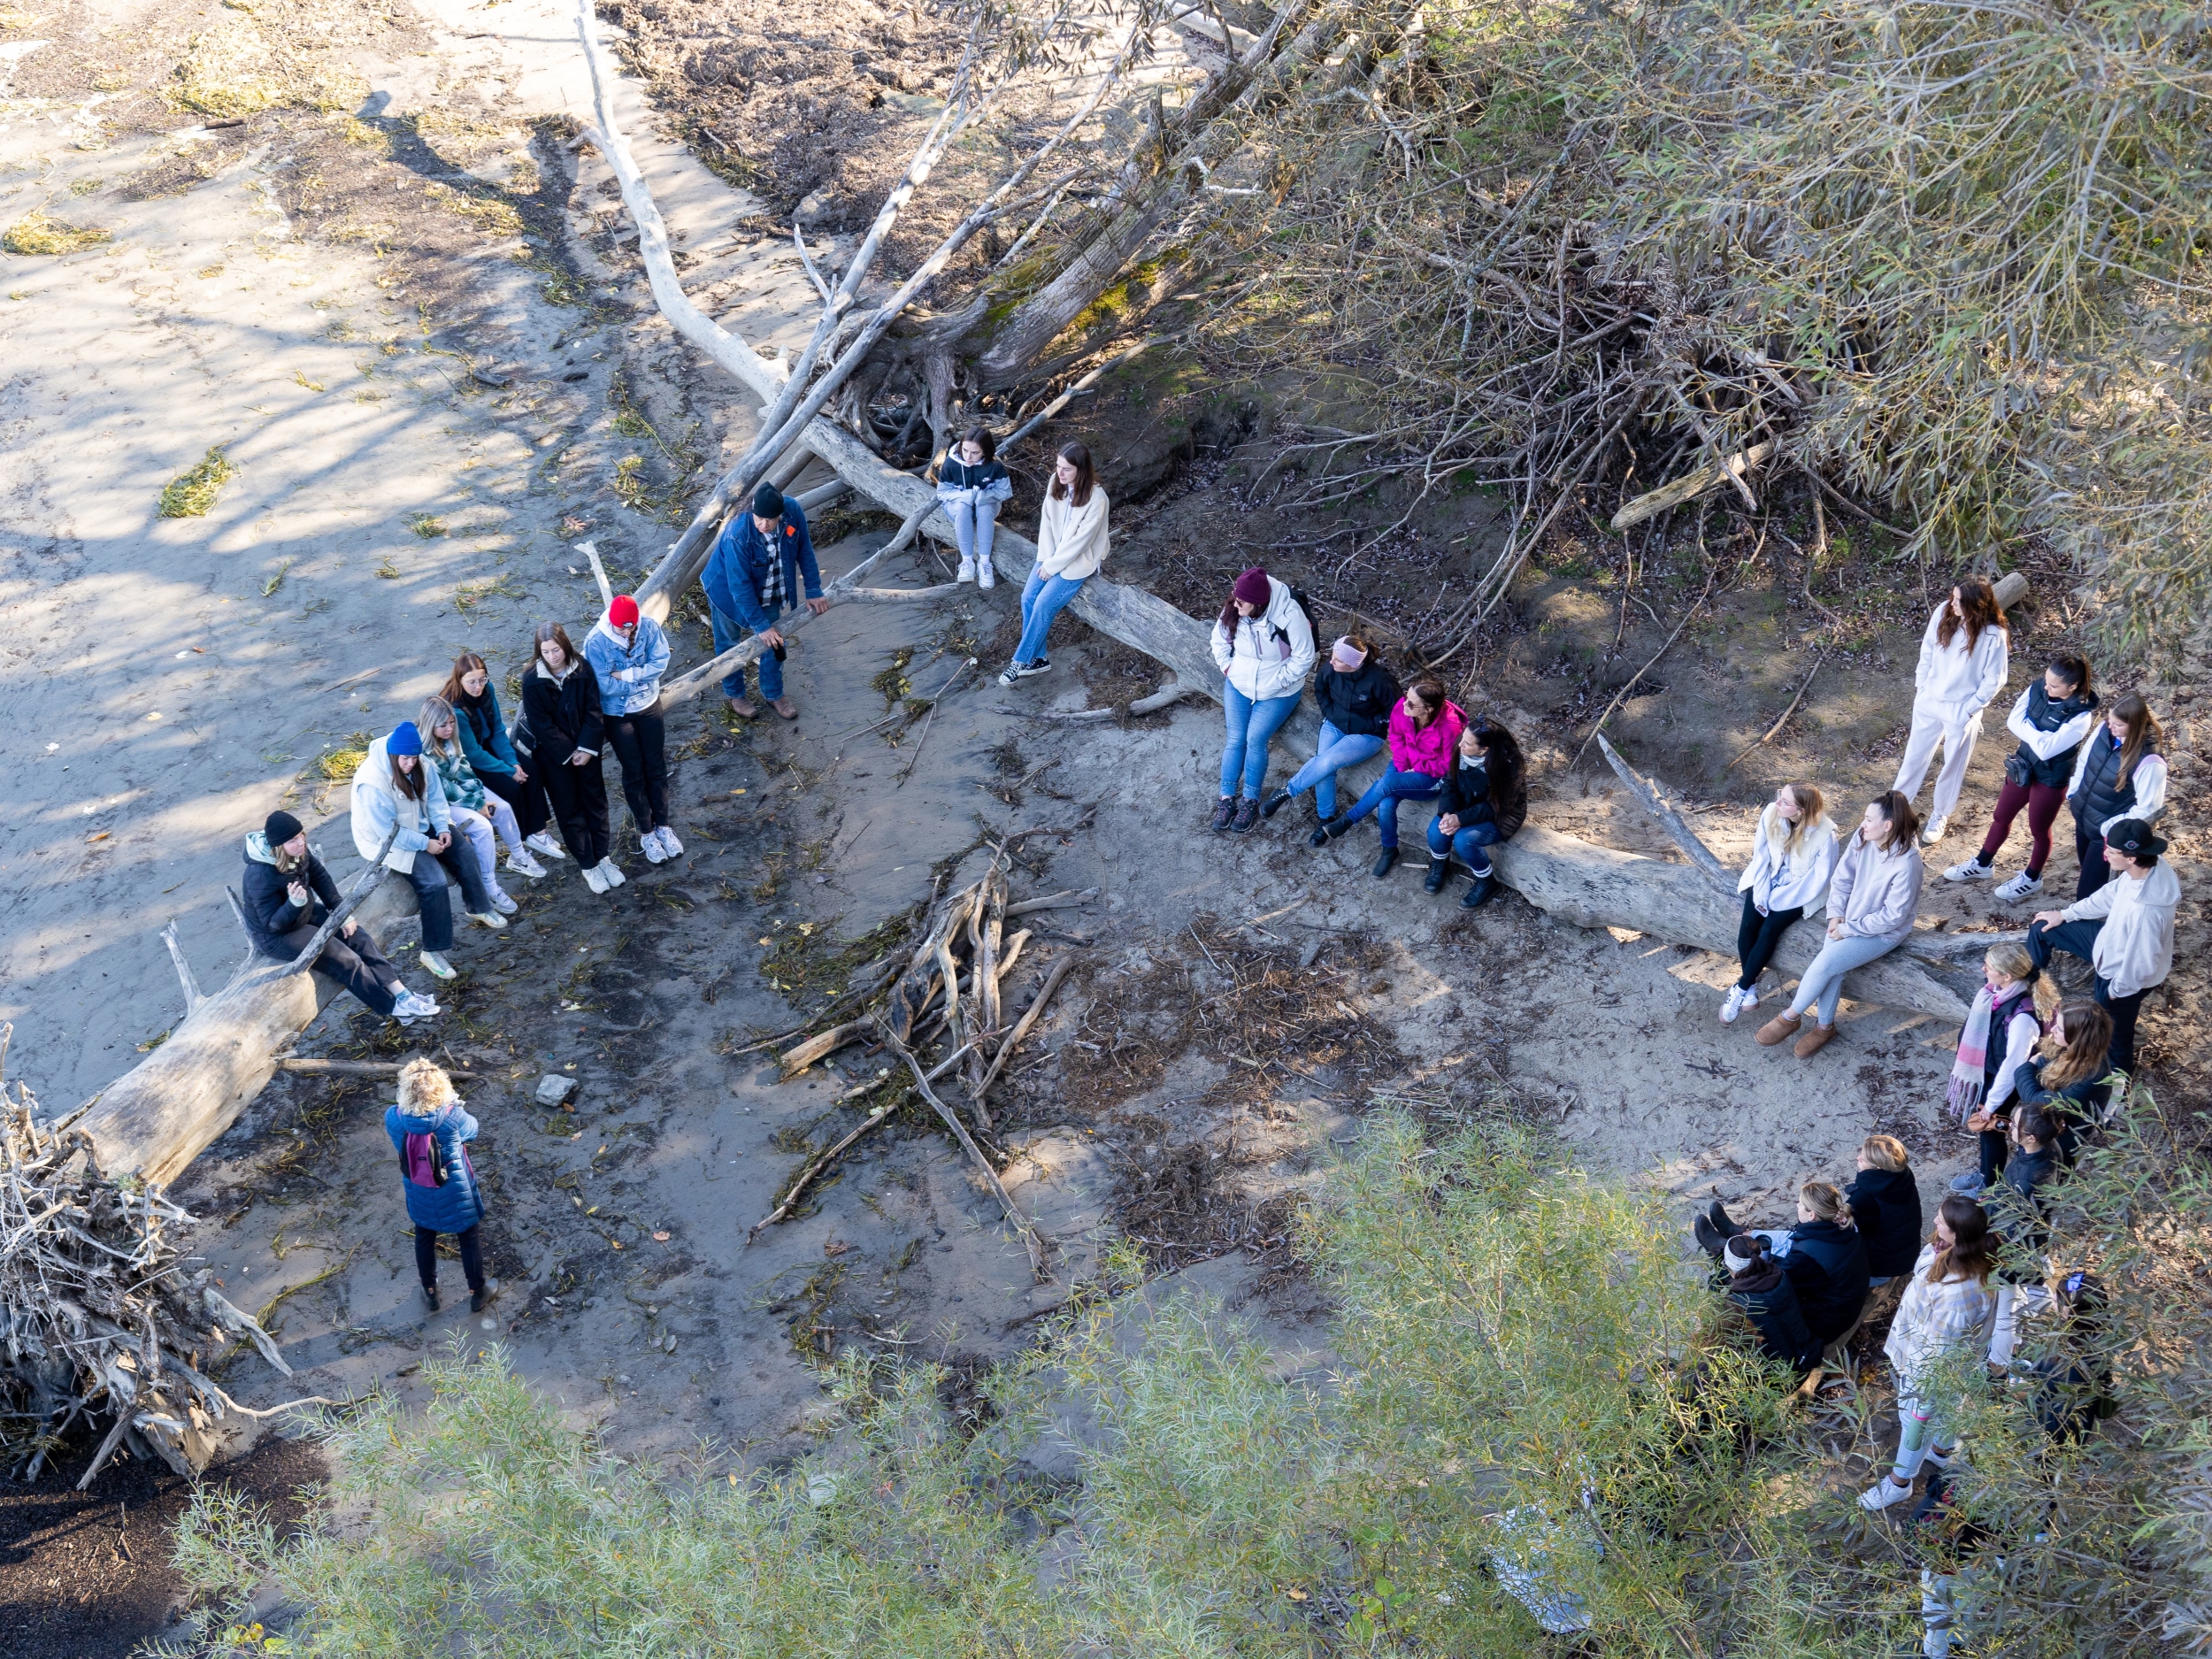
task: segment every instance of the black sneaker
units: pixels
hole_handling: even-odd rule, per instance
[[[423,1287],[423,1294],[428,1312],[434,1313],[440,1311],[440,1299],[438,1291],[435,1286],[427,1286]]]
[[[1293,797],[1288,790],[1281,790],[1270,796],[1259,808],[1260,818],[1271,820]]]
[[[1257,826],[1261,811],[1258,803],[1249,799],[1244,799],[1238,803],[1233,826],[1234,833],[1248,834]]]
[[[1393,846],[1382,849],[1371,869],[1371,874],[1379,880],[1388,877],[1398,860],[1399,855],[1398,849]]]
[[[1236,798],[1230,796],[1222,796],[1218,800],[1211,816],[1210,827],[1216,833],[1225,833],[1231,826],[1237,805]]]
[[[1322,823],[1310,836],[1310,846],[1321,847],[1334,840],[1340,839],[1348,834],[1354,826],[1352,819],[1340,817]]]
[[[1495,892],[1495,883],[1493,877],[1482,876],[1475,879],[1467,894],[1463,895],[1461,903],[1462,908],[1471,910],[1483,906]]]

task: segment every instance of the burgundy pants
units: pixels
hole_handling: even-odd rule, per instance
[[[2024,806],[2027,809],[2032,848],[2026,869],[2030,876],[2039,877],[2051,852],[2051,828],[2065,797],[2063,786],[2019,785],[2007,780],[1996,802],[1991,826],[1979,854],[1984,864],[1991,864],[2006,841],[2016,818]]]

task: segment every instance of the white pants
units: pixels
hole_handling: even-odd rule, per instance
[[[467,840],[480,864],[488,891],[495,899],[504,895],[496,875],[498,843],[492,821],[484,815],[456,805],[450,810],[454,832]],[[511,810],[503,801],[500,805],[507,810],[511,820]]]
[[[488,817],[500,843],[511,852],[523,847],[523,838],[511,805],[501,797],[487,790],[483,815]]]
[[[1940,742],[1945,758],[1936,780],[1930,806],[1930,818],[1948,818],[1955,810],[1982,726],[1978,711],[1970,721],[1963,720],[1959,707],[1925,704],[1916,701],[1909,738],[1893,787],[1909,801],[1917,795]]]
[[[2000,1283],[1997,1293],[1997,1303],[1991,1342],[1986,1355],[1989,1364],[2008,1369],[2017,1343],[2019,1320],[2045,1316],[2055,1307],[2055,1301],[2048,1288],[2040,1283],[2016,1285]]]

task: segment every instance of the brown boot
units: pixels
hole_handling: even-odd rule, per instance
[[[1755,1035],[1756,1041],[1763,1046],[1776,1046],[1796,1034],[1801,1023],[1801,1017],[1786,1011],[1779,1013],[1760,1028]]]
[[[774,700],[770,705],[780,717],[787,721],[794,720],[797,718],[799,711],[795,703],[787,696]]]
[[[729,711],[737,718],[749,720],[757,718],[760,712],[759,707],[750,701],[743,698],[729,698],[726,700]]]
[[[1804,1031],[1794,1046],[1793,1053],[1801,1059],[1809,1058],[1829,1042],[1836,1033],[1834,1025],[1816,1024]]]

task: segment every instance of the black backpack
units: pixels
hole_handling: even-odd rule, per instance
[[[1315,615],[1313,601],[1306,591],[1295,586],[1289,586],[1290,595],[1307,619],[1317,657],[1322,636]]]

